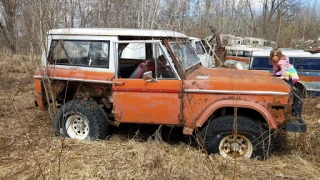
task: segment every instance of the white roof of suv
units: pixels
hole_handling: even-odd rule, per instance
[[[188,38],[187,36],[181,33],[173,31],[163,30],[154,30],[138,29],[118,28],[69,28],[65,29],[53,29],[48,31],[48,35],[80,35],[111,36],[132,36],[153,37],[167,37],[184,38]]]
[[[194,40],[202,40],[196,37],[191,37],[191,36],[187,39]]]
[[[303,50],[297,49],[281,49],[282,53],[286,56],[291,57],[320,57],[320,53],[313,53],[307,52]],[[263,50],[255,51],[252,53],[252,57],[269,57],[271,49],[267,50]]]
[[[264,49],[261,47],[246,45],[234,45],[232,46],[228,46],[224,47],[228,50],[241,51],[255,51]]]

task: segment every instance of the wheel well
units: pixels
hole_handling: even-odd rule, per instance
[[[239,107],[238,106],[237,111],[238,116],[242,116],[247,117],[257,122],[261,122],[263,125],[268,126],[267,122],[266,121],[262,115],[257,111],[249,108],[243,108]],[[204,126],[211,121],[212,121],[221,116],[230,115],[234,115],[235,109],[235,107],[223,107],[216,110],[216,111],[212,113],[204,125],[202,125],[202,127],[206,127]]]
[[[107,96],[109,91],[110,91],[110,87],[106,86],[101,86],[89,84],[78,82],[69,82],[67,83],[66,83],[64,88],[59,92],[57,92],[56,101],[57,99],[58,103],[63,104],[73,99],[78,98],[92,98],[96,100],[103,98],[104,95]]]
[[[42,99],[44,108],[47,110],[49,105],[47,104],[49,104],[48,101],[48,100],[45,94],[45,90],[46,90],[44,86],[44,84],[45,83],[41,82],[41,87]],[[50,103],[50,100],[49,101]]]

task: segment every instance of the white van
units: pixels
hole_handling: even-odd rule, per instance
[[[191,44],[191,45],[195,50],[197,54],[200,59],[202,65],[209,68],[214,67],[215,63],[214,64],[214,59],[206,50],[200,39],[195,37],[190,37],[188,38]]]
[[[293,64],[297,71],[299,76],[299,81],[295,84],[302,92],[304,97],[307,96],[320,96],[320,53],[314,53],[306,52],[302,50],[292,49],[281,49],[282,53],[290,59],[290,63]],[[269,64],[269,60],[270,50],[261,50],[259,51],[253,51],[251,59],[249,69],[252,70],[264,70],[272,72],[272,65]]]

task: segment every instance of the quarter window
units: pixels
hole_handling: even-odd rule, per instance
[[[109,41],[88,41],[82,40],[84,41],[72,40],[53,40],[52,42],[48,60],[50,64],[63,65],[75,66],[96,67],[102,67],[109,68]]]

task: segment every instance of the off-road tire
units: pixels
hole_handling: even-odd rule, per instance
[[[67,132],[67,128],[66,125],[67,119],[71,117],[71,116],[75,116],[80,118],[85,121],[89,128],[86,137],[84,137],[85,140],[90,139],[105,139],[107,135],[108,127],[106,114],[102,108],[94,101],[90,100],[78,99],[74,99],[64,104],[57,112],[54,117],[54,126],[55,136],[70,137]]]
[[[271,150],[272,153],[276,153],[281,154],[285,153],[288,149],[288,148],[287,131],[280,129],[273,131],[271,136],[273,141]]]
[[[269,153],[270,149],[269,143],[270,145],[272,140],[268,138],[268,131],[263,128],[259,123],[255,122],[249,118],[241,116],[237,116],[237,134],[248,139],[252,145],[252,154],[248,154],[249,158],[255,158],[261,160],[266,158]],[[220,151],[219,146],[222,140],[228,136],[232,135],[233,132],[234,116],[229,115],[227,116],[222,116],[208,123],[201,131],[201,135],[205,146],[209,154],[213,153],[217,153],[221,154]],[[270,140],[270,144],[269,141]]]

